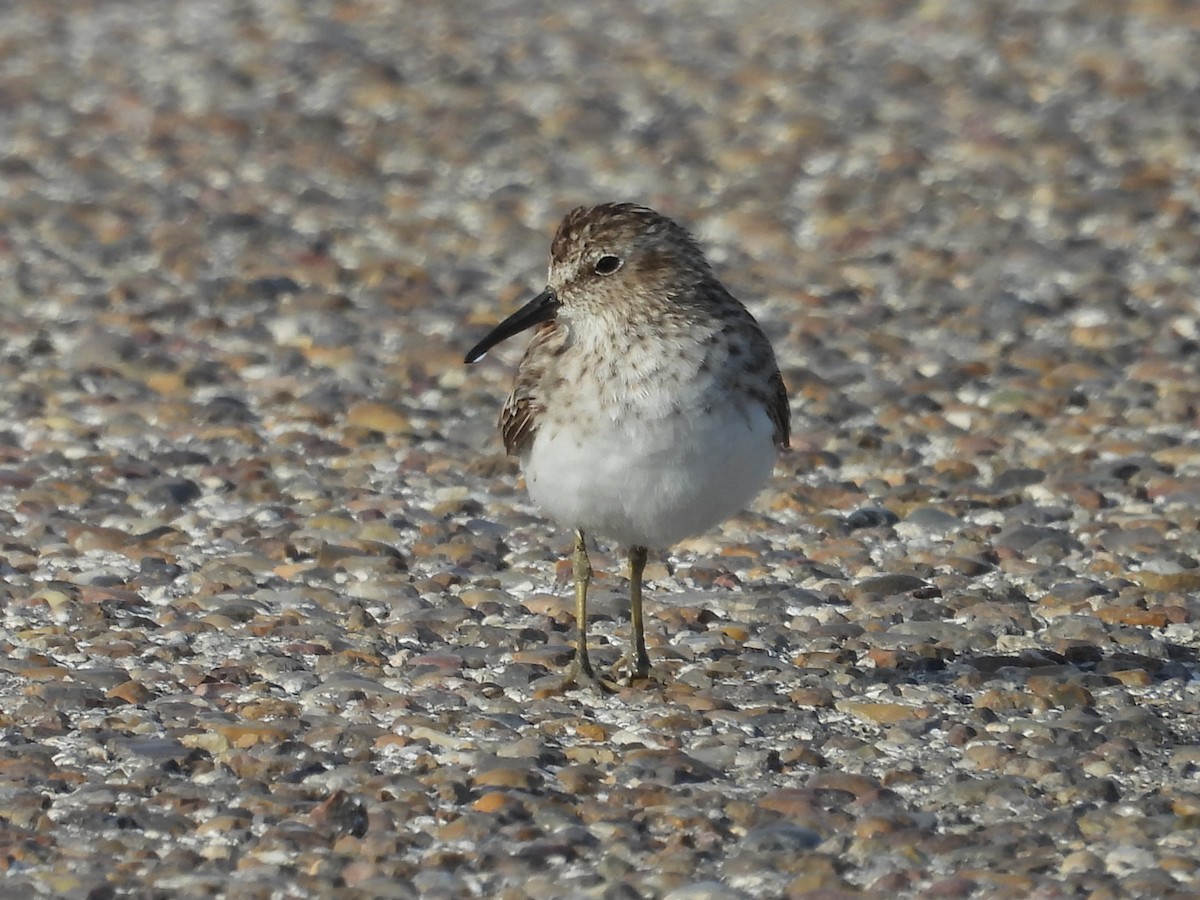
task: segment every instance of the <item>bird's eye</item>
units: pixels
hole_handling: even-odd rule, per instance
[[[623,266],[623,261],[620,257],[613,255],[604,255],[597,260],[594,267],[594,271],[599,275],[611,275]]]

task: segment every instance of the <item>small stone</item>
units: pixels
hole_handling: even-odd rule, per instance
[[[795,853],[813,849],[823,842],[824,838],[814,830],[785,823],[779,823],[752,829],[742,838],[740,844],[742,849],[755,853]]]
[[[407,433],[412,429],[409,417],[397,407],[378,401],[359,401],[351,406],[346,413],[346,421],[348,425],[366,429],[388,435]]]
[[[910,720],[927,718],[930,713],[926,708],[891,703],[848,700],[841,700],[836,703],[836,708],[853,715],[867,722],[880,725],[891,725]]]
[[[514,796],[503,791],[489,791],[483,795],[472,804],[472,808],[480,812],[491,814],[502,812],[514,808],[519,808],[522,804]]]
[[[887,574],[863,579],[855,587],[855,593],[860,596],[877,595],[887,597],[909,593],[929,587],[929,583],[916,576],[905,574]]]
[[[673,889],[663,895],[663,900],[744,900],[747,896],[744,892],[732,889],[728,886],[716,881],[703,881],[680,886]]]
[[[899,522],[899,517],[890,510],[882,507],[865,507],[854,511],[846,518],[845,523],[846,528],[851,531],[866,528],[874,528],[891,526]]]
[[[183,506],[198,499],[203,495],[200,486],[190,479],[177,477],[165,477],[154,480],[145,490],[145,497],[148,502],[156,505],[173,506]]]
[[[110,689],[106,694],[107,698],[130,704],[139,705],[144,704],[151,700],[155,695],[141,683],[130,680]]]

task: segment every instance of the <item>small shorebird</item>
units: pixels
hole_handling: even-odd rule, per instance
[[[466,363],[478,362],[492,346],[526,329],[536,328],[498,422],[506,450],[519,458],[531,497],[552,518],[575,532],[573,563],[577,649],[573,663],[558,687],[610,688],[593,670],[587,649],[587,591],[592,572],[584,538],[591,532],[628,548],[631,614],[630,680],[648,677],[650,667],[643,632],[642,577],[649,549],[665,549],[684,538],[703,532],[747,506],[771,473],[778,449],[789,445],[789,405],[771,345],[753,316],[718,280],[692,236],[671,219],[632,203],[612,203],[574,209],[565,217],[552,241],[547,289],[498,325],[465,356]]]

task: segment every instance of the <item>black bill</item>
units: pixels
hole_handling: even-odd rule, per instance
[[[554,289],[548,288],[500,323],[466,354],[464,362],[469,364],[479,361],[491,348],[510,337],[553,318],[556,314],[560,304]]]

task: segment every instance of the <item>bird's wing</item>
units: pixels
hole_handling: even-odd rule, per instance
[[[790,447],[790,410],[786,387],[783,381],[780,371],[776,368],[770,379],[770,387],[771,395],[768,405],[768,414],[774,426],[774,442],[781,448]]]
[[[553,350],[552,343],[562,339],[561,331],[553,320],[538,327],[519,365],[513,389],[501,412],[498,424],[506,451],[510,455],[519,456],[528,450],[534,438],[545,407],[539,393],[545,369],[543,362]]]

